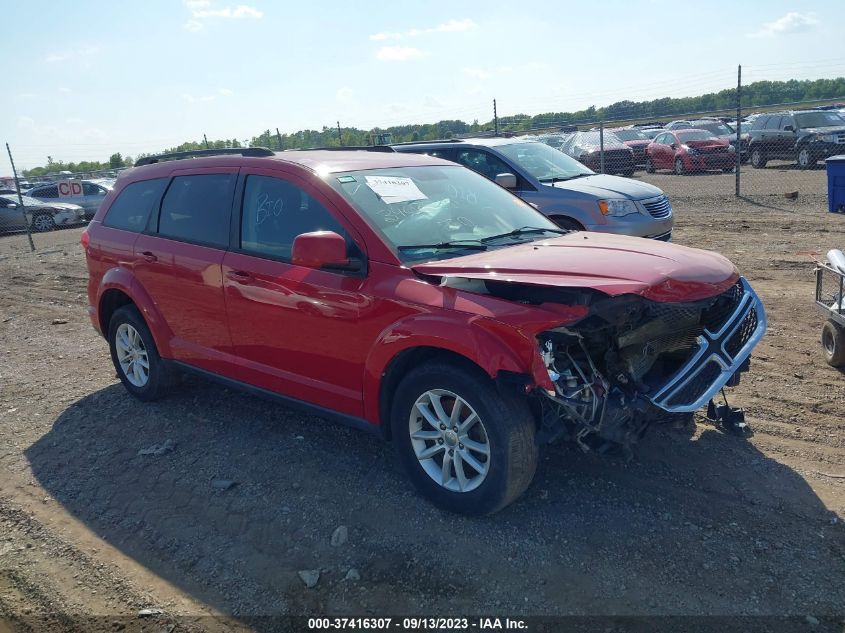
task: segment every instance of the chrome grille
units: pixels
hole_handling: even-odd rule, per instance
[[[672,209],[671,204],[666,196],[664,195],[658,197],[644,200],[641,202],[651,216],[657,219],[669,218],[672,214]]]

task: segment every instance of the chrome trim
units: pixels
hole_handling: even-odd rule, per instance
[[[655,405],[669,412],[692,412],[705,405],[730,379],[739,369],[751,353],[766,331],[767,321],[764,306],[745,278],[740,278],[744,291],[743,296],[733,313],[716,333],[706,329],[698,338],[698,349],[682,368],[663,386],[647,398]],[[712,360],[722,368],[717,378],[694,402],[673,405],[669,404],[675,396],[697,378],[698,374],[706,368]],[[757,324],[753,332],[737,354],[732,357],[727,351],[725,346],[743,325],[752,310],[756,312]]]

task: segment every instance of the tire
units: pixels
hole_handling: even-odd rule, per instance
[[[53,216],[50,213],[37,213],[33,216],[31,227],[33,231],[40,232],[48,232],[54,230],[56,226]]]
[[[815,166],[817,161],[813,159],[811,152],[806,146],[797,151],[796,156],[796,163],[799,169],[809,169]]]
[[[486,375],[442,362],[433,362],[414,369],[403,379],[396,390],[391,415],[393,439],[400,460],[417,490],[435,505],[453,512],[470,515],[491,514],[505,507],[521,495],[532,481],[538,463],[538,449],[535,442],[536,425],[525,398],[515,393],[502,393]],[[457,421],[451,420],[457,403],[461,403]],[[461,432],[461,422],[470,424]],[[443,484],[444,460],[446,477]]]
[[[845,330],[839,325],[831,320],[827,320],[823,326],[821,338],[823,352],[826,362],[833,367],[845,367]]]
[[[646,159],[645,168],[648,174],[649,173],[655,173],[655,167],[653,162],[651,158],[649,157],[647,158]]]
[[[138,309],[133,305],[126,305],[115,311],[110,321],[108,331],[108,340],[112,359],[117,375],[129,393],[142,401],[155,401],[164,395],[171,382],[171,372],[160,356],[151,333]]]
[[[677,175],[683,175],[687,172],[684,167],[682,159],[676,158],[674,165],[674,173]]]
[[[758,169],[762,169],[766,167],[767,161],[766,156],[760,148],[752,148],[750,155],[750,161],[753,168]]]
[[[723,173],[731,173],[735,171],[735,167],[731,167],[729,168],[724,168],[722,169]]]
[[[553,216],[548,218],[560,227],[560,228],[573,231],[581,231],[585,230],[581,224],[574,220],[570,218],[563,216]]]

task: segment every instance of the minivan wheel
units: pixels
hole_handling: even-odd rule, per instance
[[[674,170],[676,175],[684,175],[685,171],[684,165],[682,159],[676,158],[674,165]]]
[[[158,352],[153,338],[141,314],[134,305],[127,305],[117,309],[110,320],[108,338],[112,360],[119,378],[127,390],[134,396],[143,401],[151,401],[157,399],[163,395],[169,382],[169,373]]]
[[[808,148],[805,147],[799,150],[796,157],[796,162],[799,168],[803,169],[807,169],[811,167],[816,163],[812,160],[812,156]]]
[[[483,374],[440,362],[420,366],[408,374],[401,382],[395,394],[391,416],[393,439],[401,462],[418,491],[436,505],[451,511],[471,515],[490,514],[503,508],[520,496],[532,481],[538,461],[538,450],[534,440],[535,422],[524,397],[497,389],[492,381]]]
[[[831,320],[827,320],[823,326],[821,339],[823,352],[826,362],[833,367],[845,367],[845,329]]]
[[[52,231],[56,226],[54,218],[48,213],[39,213],[34,215],[32,222],[32,229],[39,232],[45,232]]]
[[[756,169],[761,169],[766,167],[767,161],[762,151],[758,148],[754,148],[751,152],[750,160],[752,167]]]

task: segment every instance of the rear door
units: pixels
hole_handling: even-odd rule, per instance
[[[233,250],[225,255],[223,266],[225,294],[232,340],[241,364],[241,379],[259,387],[359,417],[363,415],[362,393],[364,360],[372,342],[367,341],[359,328],[359,316],[362,308],[373,304],[364,289],[367,279],[364,273],[303,267],[290,263],[293,240],[300,234],[321,230],[335,231],[346,239],[348,253],[363,256],[363,242],[356,238],[337,210],[316,188],[293,175],[255,168],[244,171],[237,197],[242,201],[242,213],[234,231],[237,235]]]
[[[795,143],[797,136],[796,131],[796,123],[792,115],[789,114],[782,116],[779,126],[778,144],[777,151],[780,158],[790,160],[795,159]]]
[[[159,211],[144,234],[140,235],[134,245],[136,262],[135,276],[153,300],[169,330],[169,343],[174,359],[224,376],[235,377],[236,372],[223,295],[222,261],[229,242],[229,229],[232,204],[238,168],[205,168],[175,171],[161,202]]]
[[[90,218],[94,216],[101,205],[108,191],[108,190],[101,186],[90,182],[82,182],[83,195],[77,200],[66,200],[80,205],[84,208],[86,218]]]

